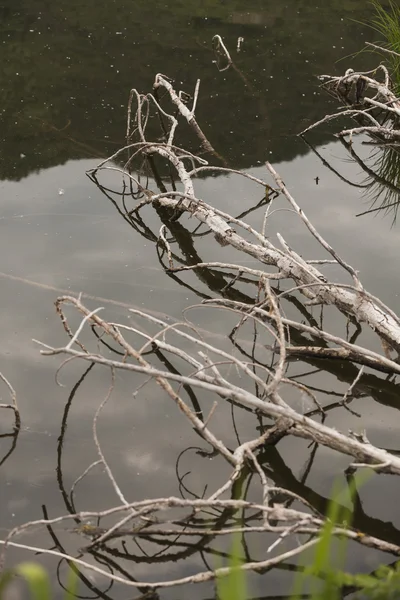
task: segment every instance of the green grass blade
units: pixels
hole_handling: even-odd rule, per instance
[[[31,592],[32,600],[51,600],[51,590],[49,576],[43,567],[35,563],[28,562],[19,564],[14,570],[14,572],[25,579]]]
[[[68,576],[66,591],[64,598],[64,600],[76,600],[77,595],[78,591],[78,584],[79,580],[78,573],[77,569],[70,566]]]
[[[230,552],[230,557],[228,561],[228,565],[232,570],[229,575],[217,578],[217,592],[219,600],[246,600],[247,596],[246,574],[240,567],[243,563],[243,552],[241,544],[241,536],[235,534]]]

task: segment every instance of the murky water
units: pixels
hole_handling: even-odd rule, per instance
[[[350,186],[327,168],[295,133],[335,108],[335,103],[319,90],[315,75],[374,66],[376,61],[369,56],[351,57],[373,33],[356,22],[370,17],[364,1],[328,2],[318,6],[291,0],[284,4],[269,1],[191,2],[116,1],[112,3],[6,0],[1,9],[1,118],[2,144],[0,167],[0,317],[2,337],[0,369],[16,389],[23,425],[12,452],[1,465],[1,532],[32,519],[63,514],[70,509],[67,492],[74,481],[97,456],[92,437],[92,418],[109,385],[109,373],[96,367],[75,387],[87,367],[73,362],[59,375],[64,388],[55,384],[55,372],[61,360],[41,356],[33,339],[56,345],[65,344],[65,333],[52,305],[58,295],[83,292],[88,307],[104,306],[108,320],[126,320],[127,306],[142,307],[164,317],[180,318],[183,309],[205,297],[215,297],[227,282],[216,277],[197,277],[193,272],[181,278],[185,285],[165,273],[158,259],[154,241],[161,223],[152,210],[145,212],[146,231],[136,232],[84,173],[124,144],[127,97],[131,88],[148,91],[158,71],[174,78],[184,90],[192,91],[197,78],[201,79],[197,118],[216,149],[235,167],[266,179],[265,159],[272,162],[319,231],[359,270],[365,287],[397,310],[399,289],[398,256],[399,231],[381,213],[354,217],[371,206],[362,188]],[[193,448],[200,441],[154,383],[132,398],[139,381],[118,374],[115,395],[100,417],[99,432],[104,452],[126,496],[133,499],[180,494],[178,474],[189,473],[184,481],[190,492],[201,495],[205,485],[215,488],[228,471],[223,459],[200,456]],[[307,472],[310,451],[300,440],[286,440],[264,453],[273,480],[301,494],[323,511],[334,479],[349,464],[346,458],[319,447]],[[343,431],[366,429],[371,442],[393,450],[398,449],[399,428],[396,423],[399,392],[397,383],[366,372],[360,381],[359,396],[351,405],[362,417],[340,410],[330,412],[328,423]],[[386,476],[364,485],[354,524],[362,530],[400,544],[400,518],[397,507],[398,483]],[[204,178],[196,183],[199,197],[237,215],[259,202],[259,190],[248,181],[225,176]],[[174,558],[167,552],[154,562],[137,548],[135,558],[123,564],[136,579],[172,578],[195,572],[202,563],[198,550]],[[318,370],[307,381],[319,390],[324,405],[341,398],[358,371],[354,367],[334,363],[322,366],[316,362],[294,366],[300,372]],[[94,470],[76,490],[75,510],[99,510],[116,504],[113,490],[104,476]],[[311,137],[325,159],[333,162],[342,175],[358,183],[364,181],[361,168],[348,161],[347,151],[323,127]],[[230,256],[206,237],[190,238],[193,225],[184,219],[176,233],[183,252],[194,253],[203,261]],[[311,258],[315,249],[306,232],[289,213],[280,212],[270,220],[271,237],[284,226],[289,244]],[[251,578],[252,595],[268,598],[289,592],[291,576],[289,567]],[[238,68],[219,73],[213,61],[211,38],[221,34]],[[350,553],[349,568],[369,571],[390,558],[358,548]],[[230,324],[201,309],[192,316],[203,329],[211,329],[223,345]],[[235,439],[228,408],[215,421],[216,434]],[[105,581],[87,574],[96,596],[100,590],[110,597],[126,596],[126,591],[115,586],[109,593]],[[40,530],[23,539],[33,546],[54,546],[48,531]],[[254,422],[238,413],[237,424],[239,437],[254,436]],[[212,586],[189,590],[192,597],[207,598],[214,594]],[[10,436],[0,438],[1,461],[16,440]],[[13,419],[2,411],[0,434],[9,434]],[[331,331],[343,326],[341,318],[328,312],[326,318]],[[8,563],[30,556],[11,548]],[[263,545],[258,538],[252,548],[255,558],[262,556]],[[56,560],[42,556],[40,560],[54,572]],[[238,36],[245,38],[240,53],[235,50]],[[256,224],[262,213],[254,212],[248,220]],[[383,487],[386,502],[384,514],[380,511]],[[205,557],[211,565],[216,558],[211,552]],[[67,535],[70,551],[77,541]],[[161,597],[175,597],[171,591]]]

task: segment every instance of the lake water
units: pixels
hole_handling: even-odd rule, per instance
[[[0,164],[0,317],[2,337],[0,370],[15,387],[23,424],[13,449],[12,417],[3,409],[0,422],[0,526],[3,537],[10,528],[30,520],[69,512],[66,491],[97,456],[92,437],[92,418],[109,385],[109,373],[96,366],[74,389],[88,366],[74,362],[61,372],[62,388],[54,382],[60,358],[43,357],[33,339],[60,347],[67,339],[53,305],[58,295],[83,293],[88,307],[104,306],[107,320],[125,321],[129,306],[144,308],[156,315],[178,319],[186,307],[218,294],[227,282],[217,277],[198,277],[192,273],[180,277],[184,285],[166,273],[158,260],[154,238],[161,224],[151,209],[144,211],[146,230],[136,232],[84,173],[124,144],[127,99],[132,86],[143,92],[150,90],[156,73],[161,72],[175,79],[178,87],[192,93],[197,77],[201,80],[197,118],[215,148],[234,167],[266,179],[265,159],[273,164],[318,230],[359,272],[366,288],[398,311],[399,275],[398,264],[399,231],[393,223],[393,212],[355,216],[371,207],[372,195],[366,196],[364,188],[350,185],[329,170],[296,134],[337,107],[335,102],[319,89],[316,75],[375,67],[379,59],[367,54],[352,56],[377,35],[360,23],[371,17],[372,9],[360,0],[330,0],[319,5],[291,0],[284,3],[250,0],[186,2],[68,0],[4,0],[1,9],[1,117],[2,146]],[[230,470],[222,459],[199,455],[193,447],[206,447],[154,383],[133,398],[139,379],[118,375],[114,396],[102,412],[98,428],[103,450],[128,499],[180,495],[177,473],[186,474],[187,493],[202,495],[205,485],[214,490]],[[287,439],[265,452],[264,463],[271,479],[303,496],[324,511],[332,484],[348,465],[348,458],[318,447],[309,470],[310,450],[304,441]],[[366,372],[358,383],[358,398],[350,405],[362,418],[341,409],[330,412],[327,423],[345,432],[366,430],[372,443],[399,452],[398,382]],[[160,548],[154,543],[144,552],[137,547],[129,560],[119,560],[125,572],[109,562],[111,568],[140,580],[182,577],[219,562],[220,542],[205,551]],[[366,533],[400,544],[399,486],[395,479],[381,475],[363,485],[353,524]],[[197,181],[198,196],[232,214],[238,215],[260,201],[260,190],[243,178],[212,176]],[[358,372],[351,364],[295,364],[293,372],[315,371],[307,380],[325,406],[340,399]],[[309,136],[321,155],[351,181],[362,185],[365,176],[327,126]],[[113,490],[103,473],[93,471],[76,489],[75,510],[101,510],[117,504]],[[283,598],[291,589],[293,565],[249,577],[252,597]],[[196,253],[201,260],[229,259],[229,250],[210,244],[210,236],[190,238],[194,224],[185,218],[176,232],[182,253]],[[270,220],[271,236],[284,229],[287,242],[306,256],[317,258],[307,232],[291,214],[281,211]],[[126,598],[127,589],[115,584],[111,590],[103,579],[86,572],[80,589],[81,597]],[[393,557],[350,545],[347,568],[369,572]],[[190,316],[229,348],[225,335],[234,322],[200,308]],[[211,39],[221,34],[238,68],[219,72],[215,65]],[[212,584],[160,593],[161,598],[214,597]],[[237,444],[228,407],[215,418],[214,432]],[[47,530],[39,529],[23,537],[24,543],[49,548],[55,545]],[[241,440],[254,438],[254,420],[237,412],[237,429]],[[344,335],[344,318],[327,310],[328,329]],[[77,535],[59,530],[66,548],[72,552],[79,546]],[[7,560],[10,565],[32,555],[10,548]],[[257,537],[250,549],[254,560],[263,558],[263,542]],[[38,559],[55,574],[58,560],[40,555]],[[249,223],[259,224],[262,212],[249,215]],[[238,36],[244,38],[240,54],[236,52]],[[65,581],[65,565],[60,565],[59,580]],[[7,402],[7,393],[2,387],[1,402]]]

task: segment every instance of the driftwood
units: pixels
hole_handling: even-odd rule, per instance
[[[256,533],[270,536],[261,560],[244,559],[241,569],[261,572],[298,555],[315,545],[327,518],[303,496],[273,484],[261,459],[262,450],[288,436],[300,437],[348,456],[347,477],[360,468],[399,476],[400,457],[371,443],[365,433],[340,432],[322,422],[326,411],[311,388],[287,376],[292,355],[341,360],[361,365],[355,368],[354,376],[339,404],[345,408],[360,390],[365,369],[399,375],[400,365],[392,355],[400,349],[400,317],[364,288],[357,272],[316,230],[271,164],[266,163],[266,181],[225,166],[211,166],[204,158],[203,151],[220,158],[194,117],[200,90],[197,83],[192,108],[164,75],[156,75],[154,89],[166,92],[174,108],[167,109],[152,92],[143,96],[135,89],[130,93],[126,145],[88,174],[96,184],[104,169],[121,173],[123,209],[117,208],[126,220],[138,219],[142,207],[150,206],[166,215],[155,242],[167,258],[167,273],[218,271],[230,278],[224,290],[231,289],[236,282],[246,283],[253,296],[253,303],[227,296],[203,301],[201,307],[208,311],[222,311],[237,318],[231,337],[232,352],[206,340],[203,333],[185,318],[180,322],[167,322],[144,311],[131,309],[132,324],[110,322],[98,308],[90,309],[77,297],[61,296],[55,305],[70,341],[59,349],[38,341],[42,354],[66,357],[60,368],[72,359],[109,368],[111,375],[111,385],[93,420],[93,438],[99,460],[87,466],[73,486],[73,490],[94,467],[101,464],[114,489],[119,504],[101,512],[76,511],[71,503],[68,514],[52,519],[47,518],[15,527],[2,541],[3,555],[8,546],[47,553],[144,592],[185,584],[205,582],[230,573],[228,566],[205,570],[180,578],[148,581],[136,581],[125,569],[104,568],[102,562],[95,564],[83,556],[126,539],[161,539],[171,547],[187,539],[186,557],[194,546],[202,549],[221,536]],[[105,404],[112,401],[116,370],[156,381],[162,393],[169,397],[213,455],[220,455],[230,465],[231,473],[218,489],[208,490],[204,498],[159,497],[137,502],[126,497],[108,464],[97,435],[97,422]],[[204,202],[196,193],[196,180],[204,171],[246,177],[263,190],[266,208],[258,231],[248,224],[243,216],[235,217]],[[221,246],[229,246],[254,258],[255,266],[218,262],[180,264],[174,249],[174,223],[186,212],[196,225],[203,224]],[[283,305],[291,294],[302,299],[302,307],[331,305],[343,314],[344,321],[375,330],[382,353],[325,330],[321,324],[286,318]],[[281,233],[276,233],[280,246],[271,242],[270,220],[276,195],[280,195],[320,246],[322,257],[306,261]],[[225,402],[269,421],[258,434],[233,449],[213,431],[213,418]],[[17,537],[39,525],[49,526],[74,520],[76,536],[90,538],[79,554],[68,553],[61,544],[55,549],[38,548],[16,541]],[[342,96],[354,83],[358,103],[366,86],[376,90],[371,106],[389,102],[391,114],[400,111],[397,101],[390,96],[388,77],[382,85],[365,74],[347,74],[331,83]],[[347,538],[365,546],[400,556],[400,546],[392,540],[359,529],[348,522],[335,524],[333,535]],[[269,356],[262,362],[235,350],[241,333],[248,323],[257,329],[257,342]],[[201,147],[198,153],[180,148],[174,139],[183,119],[197,136]],[[258,501],[250,501],[236,494],[235,487],[249,469],[258,479]],[[161,142],[147,139],[149,110],[154,108],[164,124],[164,138]],[[167,162],[181,185],[178,191],[174,183],[169,190],[155,166],[156,158]],[[287,391],[306,397],[314,404],[314,411],[300,411],[292,407]],[[143,173],[133,170],[138,158],[152,168],[155,184],[143,183]],[[200,395],[204,412],[195,409],[184,399],[183,390]],[[68,304],[82,319],[74,333],[64,310]],[[332,264],[342,268],[343,283],[331,281],[326,273]],[[164,365],[156,358],[162,355],[185,365],[183,373]],[[95,336],[93,346],[82,340],[82,332],[90,326]],[[131,402],[140,402],[141,378]],[[124,545],[117,555],[121,560],[130,553]],[[308,343],[295,344],[297,333]],[[240,384],[233,383],[232,372],[240,376]],[[126,206],[127,198],[136,203],[131,209]],[[86,522],[96,517],[97,525]],[[116,353],[111,359],[108,350]]]
[[[355,72],[350,68],[341,76],[320,75],[321,87],[339,101],[341,106],[333,114],[329,114],[307,128],[299,134],[327,168],[351,185],[365,189],[365,198],[371,199],[371,208],[356,215],[361,216],[379,211],[393,215],[393,223],[396,219],[400,200],[399,172],[400,156],[400,99],[395,93],[396,86],[392,83],[389,73],[384,64],[380,64],[376,69],[368,72]],[[353,120],[353,126],[344,128],[334,133],[349,153],[351,159],[361,167],[366,176],[362,184],[348,181],[314,148],[307,135],[313,129],[338,120]],[[367,42],[368,47],[380,53],[399,56],[397,52]],[[355,136],[361,136],[364,153],[354,146],[353,141]]]
[[[376,69],[366,72],[356,72],[352,69],[348,69],[343,76],[321,75],[319,78],[324,89],[336,98],[347,108],[339,110],[335,113],[327,115],[322,119],[306,128],[300,135],[304,135],[314,128],[339,118],[350,117],[358,122],[358,126],[344,129],[335,134],[340,138],[349,138],[350,144],[354,135],[361,134],[368,134],[375,139],[378,145],[398,145],[400,140],[400,100],[393,91],[393,85],[388,71],[384,64],[380,64]],[[385,50],[370,43],[369,46]],[[384,81],[377,79],[380,73]]]
[[[337,284],[329,281],[326,276],[309,261],[305,261],[295,250],[291,249],[282,236],[277,232],[281,247],[275,247],[264,233],[270,209],[265,212],[262,229],[258,232],[242,220],[238,219],[205,203],[195,195],[193,179],[201,172],[214,170],[205,160],[173,146],[173,137],[178,123],[173,115],[168,115],[171,125],[167,143],[154,143],[146,140],[141,122],[144,105],[152,101],[161,113],[166,114],[151,93],[142,98],[135,90],[130,97],[130,102],[135,96],[138,102],[137,113],[137,128],[141,141],[125,146],[89,173],[93,178],[102,169],[119,169],[109,164],[129,149],[136,156],[159,156],[167,160],[175,169],[184,189],[183,193],[175,191],[157,193],[144,188],[134,176],[121,169],[122,174],[143,193],[144,199],[138,208],[146,204],[160,205],[178,212],[185,211],[207,226],[214,234],[217,240],[251,256],[262,264],[277,267],[277,272],[264,272],[263,277],[270,279],[292,279],[297,287],[312,304],[334,304],[340,310],[353,317],[360,323],[366,323],[384,339],[395,350],[400,349],[400,319],[393,311],[364,289],[354,268],[346,263],[315,229],[288,190],[278,174],[270,164],[266,163],[267,169],[272,176],[278,189],[284,196],[328,256],[346,272],[351,276],[353,284]],[[173,90],[169,81],[163,75],[156,75],[155,88],[165,87],[173,102],[200,138],[201,144],[205,147],[204,136],[197,124],[193,114],[180,99],[180,95]],[[269,184],[248,175],[248,177],[271,191]],[[128,128],[129,132],[131,108],[128,110]],[[244,231],[251,234],[250,240],[244,236]],[[132,158],[125,165],[125,169],[129,168]],[[224,172],[236,171],[218,168]]]

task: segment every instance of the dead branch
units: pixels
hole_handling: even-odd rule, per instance
[[[322,87],[346,106],[351,107],[345,110],[339,110],[333,114],[327,115],[322,119],[305,129],[300,135],[303,135],[316,127],[338,118],[351,117],[357,121],[359,126],[341,130],[337,135],[344,138],[348,136],[351,144],[353,135],[358,135],[364,133],[368,134],[384,143],[398,144],[400,137],[399,127],[400,107],[400,99],[393,93],[391,81],[387,68],[382,64],[370,72],[355,72],[351,69],[347,70],[343,76],[334,77],[327,75],[323,75],[319,78],[322,82]],[[384,77],[384,82],[378,80],[377,75],[380,71]],[[387,52],[387,49],[368,43],[368,45]]]
[[[196,121],[195,111],[199,98],[199,81],[196,85],[191,110],[184,96],[165,76],[157,74],[153,94],[143,95],[133,88],[129,98],[126,145],[89,173],[94,180],[105,168],[120,174],[124,183],[129,182],[132,201],[141,200],[130,212],[126,207],[124,217],[135,215],[146,205],[169,213],[156,234],[148,237],[165,250],[168,274],[211,270],[223,273],[222,298],[204,301],[201,309],[235,317],[235,327],[222,341],[211,332],[200,331],[187,318],[189,307],[182,322],[168,322],[137,309],[130,310],[136,321],[128,324],[110,321],[100,308],[89,309],[81,299],[63,295],[56,300],[56,309],[69,340],[58,348],[39,341],[43,356],[60,355],[64,360],[59,371],[72,359],[104,366],[111,371],[111,385],[93,417],[93,440],[99,459],[84,467],[72,486],[70,497],[93,468],[101,464],[119,504],[102,511],[70,511],[52,519],[46,518],[15,526],[2,541],[2,566],[8,546],[56,556],[124,585],[151,590],[207,581],[230,574],[231,568],[201,569],[189,576],[150,582],[138,581],[125,570],[115,575],[116,557],[124,560],[130,555],[126,543],[144,540],[185,548],[180,555],[210,546],[215,538],[236,533],[268,535],[267,557],[256,561],[248,556],[239,569],[260,573],[304,552],[316,544],[327,519],[303,495],[275,484],[261,458],[263,450],[286,436],[300,437],[349,457],[348,472],[365,467],[373,472],[400,475],[400,457],[371,443],[364,434],[339,431],[296,407],[304,396],[313,403],[323,420],[327,412],[310,386],[290,378],[291,356],[346,360],[394,375],[400,374],[400,364],[389,355],[392,350],[400,350],[400,319],[395,312],[363,288],[358,272],[316,230],[271,164],[265,164],[278,190],[260,179],[225,167],[216,167],[175,143],[176,131],[183,123],[161,104],[156,92],[161,87],[167,91],[170,100],[210,153],[218,156]],[[140,390],[150,381],[155,381],[210,451],[203,454],[224,457],[230,471],[214,488],[188,498],[158,497],[138,501],[130,499],[113,473],[99,439],[98,424],[105,403],[111,403],[117,369],[133,379],[139,374],[146,377],[135,382],[132,403],[141,402]],[[375,111],[385,111],[395,121],[400,114],[400,104],[391,91],[388,71],[383,66],[371,73],[346,72],[343,78],[328,78],[327,86],[351,106],[339,116],[365,119],[361,125],[342,135],[354,135],[361,130],[387,138],[389,125],[382,125]],[[263,189],[264,212],[259,228],[246,222],[247,211],[236,217],[204,201],[196,195],[196,178],[203,172],[212,171],[244,176]],[[184,213],[206,228],[222,246],[229,246],[259,262],[255,267],[219,261],[186,264],[174,251],[174,221]],[[355,343],[357,336],[343,338],[324,330],[322,316],[318,324],[305,306],[310,305],[332,305],[356,323],[368,325],[386,345],[384,354]],[[290,210],[305,226],[305,232],[316,240],[324,256],[307,260],[286,241],[287,235],[272,231],[272,216],[275,210]],[[65,550],[62,544],[51,550],[15,541],[35,528],[72,523],[76,526],[67,532],[90,541],[78,552]],[[232,436],[214,431],[217,417],[226,403],[234,410],[245,410],[251,418],[268,420],[250,439],[241,440],[238,433],[236,447],[232,447]],[[400,545],[343,523],[335,523],[333,534],[400,557]],[[153,178],[159,188],[143,187],[141,173],[134,174],[134,161],[139,158],[153,165],[157,157],[168,163],[175,176],[169,190],[159,174]],[[353,367],[353,376],[347,380],[347,391],[339,396],[342,408],[354,397],[361,398],[360,387],[365,373]],[[148,140],[147,124],[154,108],[165,123],[162,142]],[[294,295],[310,324],[286,317],[284,305]],[[254,477],[252,501],[235,495],[235,487],[250,472]],[[250,325],[255,329],[251,351],[238,353],[239,334]],[[101,550],[112,555],[113,568],[108,570],[101,561],[98,566],[84,556]],[[331,264],[341,266],[344,282],[333,282],[319,269]],[[238,282],[252,291],[242,302],[226,293]],[[81,317],[78,327],[72,330],[64,310],[67,304]],[[271,208],[270,202],[279,193],[290,208]],[[270,284],[276,279],[287,288],[275,291]],[[182,391],[190,390],[195,399],[190,406]],[[227,61],[232,60],[218,35],[217,39]],[[91,327],[93,343],[80,338]],[[19,414],[11,386],[2,376],[12,395],[15,415]],[[260,347],[267,358],[261,362],[255,356]],[[118,162],[126,152],[129,157],[122,167]],[[367,88],[375,92],[372,98],[365,96]],[[378,70],[384,77],[383,83],[376,79]],[[179,372],[173,365],[173,359],[179,361]],[[232,341],[232,349],[227,349],[226,340]],[[299,333],[304,343],[294,341]],[[114,545],[121,540],[121,552]],[[299,294],[308,304],[297,300]],[[332,120],[331,115],[319,123]],[[194,390],[201,398],[199,405]]]
[[[366,323],[395,349],[400,349],[400,321],[390,309],[375,299],[365,291],[355,269],[340,257],[338,253],[321,237],[287,189],[273,167],[267,162],[267,168],[273,176],[276,183],[295,211],[322,247],[354,280],[354,290],[329,282],[325,275],[312,264],[306,261],[288,245],[282,236],[278,233],[281,249],[275,246],[266,235],[265,226],[259,232],[245,222],[207,204],[196,196],[192,174],[185,166],[185,152],[173,146],[171,137],[167,144],[140,142],[142,155],[157,154],[168,160],[175,169],[184,189],[184,194],[180,194],[175,191],[158,193],[147,192],[147,203],[164,206],[175,211],[185,211],[209,228],[214,234],[217,240],[251,256],[263,264],[272,265],[277,268],[279,277],[292,279],[299,286],[305,286],[301,290],[313,304],[334,304],[341,311],[351,315],[360,323]],[[163,76],[157,75],[156,84],[165,86],[174,101],[188,120],[193,119],[193,113],[184,105],[180,105],[179,94]],[[366,79],[370,87],[377,87],[376,98],[381,98],[385,88],[383,84],[375,82],[364,74],[348,74],[345,75],[345,82],[359,81],[356,76]],[[255,238],[255,242],[247,240],[236,228],[249,233]],[[108,167],[104,161],[91,174]],[[115,160],[119,153],[115,153],[109,160]],[[387,92],[393,105],[395,98]],[[343,85],[334,80],[341,90]]]
[[[96,412],[93,422],[93,437],[100,459],[88,467],[79,480],[83,478],[95,464],[102,463],[118,498],[123,504],[104,511],[92,512],[88,511],[35,521],[15,527],[1,543],[5,552],[7,546],[37,551],[36,547],[16,542],[15,538],[35,527],[52,525],[73,519],[83,524],[74,531],[79,535],[89,536],[91,540],[81,551],[88,552],[113,540],[131,536],[148,537],[154,535],[167,537],[174,535],[214,536],[214,530],[209,528],[202,530],[191,527],[192,518],[208,509],[230,509],[234,511],[258,511],[262,524],[254,526],[220,528],[215,535],[226,535],[233,532],[274,533],[277,537],[269,547],[269,554],[281,545],[282,540],[289,540],[292,547],[264,560],[243,562],[240,569],[260,572],[301,553],[316,543],[325,520],[312,509],[307,501],[296,494],[296,500],[304,504],[305,510],[295,510],[273,502],[273,496],[279,489],[269,482],[256,454],[257,449],[265,445],[273,434],[269,429],[260,436],[239,445],[233,453],[228,450],[226,444],[212,433],[213,416],[222,400],[251,409],[274,419],[278,428],[285,434],[303,437],[355,458],[348,468],[370,467],[379,472],[400,474],[400,458],[374,446],[366,439],[360,440],[355,436],[347,436],[296,411],[279,395],[281,385],[286,383],[283,373],[283,361],[286,355],[283,317],[279,313],[278,299],[267,286],[266,295],[269,311],[259,307],[249,318],[260,318],[261,314],[275,322],[277,333],[273,338],[280,349],[280,357],[269,385],[263,387],[265,396],[262,400],[247,390],[244,382],[240,387],[230,382],[223,376],[218,363],[212,360],[212,354],[222,357],[242,371],[243,375],[254,379],[255,375],[247,365],[225,351],[202,340],[200,336],[187,333],[187,323],[171,325],[137,310],[134,311],[136,316],[159,326],[161,332],[150,337],[144,330],[106,321],[100,317],[97,310],[89,310],[77,298],[61,297],[57,300],[58,313],[62,316],[64,328],[71,333],[69,342],[63,348],[52,348],[42,343],[42,354],[63,354],[107,366],[113,371],[119,369],[145,374],[155,379],[205,440],[235,468],[222,485],[203,499],[157,498],[133,502],[126,498],[110,469],[101,448],[97,433],[97,422],[103,407],[110,399],[114,384],[114,375],[106,396]],[[163,588],[207,581],[230,574],[229,566],[176,579],[151,582],[135,581],[120,576],[92,564],[78,555],[40,548],[40,552],[64,558],[115,581],[140,588]],[[124,360],[116,361],[81,348],[77,342],[85,326],[93,324],[123,349]],[[229,491],[248,464],[252,464],[259,476],[261,488],[261,502],[222,499],[222,495]],[[216,398],[206,421],[202,423],[177,394],[171,385],[173,382],[203,389]],[[142,355],[149,343],[186,361],[191,370],[188,375],[181,375],[168,371],[162,371],[144,359]],[[333,534],[359,542],[365,546],[400,555],[400,547],[351,528],[339,526],[334,528]],[[66,320],[62,306],[70,303],[83,317],[74,335]],[[98,522],[103,518],[115,516],[115,522],[107,527],[86,526],[85,522],[95,516]],[[167,339],[174,336],[192,343],[194,356],[190,350],[184,350]],[[168,518],[166,510],[179,507],[185,511],[180,517]],[[297,536],[311,536],[310,540],[293,543]],[[125,336],[140,336],[136,346]],[[356,384],[360,373],[344,397],[344,402]],[[195,352],[199,344],[205,351]],[[147,341],[144,347],[140,339],[144,337]],[[290,497],[290,491],[279,490]],[[300,394],[305,386],[298,385]],[[263,380],[256,376],[260,385]]]
[[[4,408],[9,409],[13,411],[15,416],[15,430],[19,430],[21,422],[20,413],[18,408],[17,401],[16,393],[13,387],[6,377],[0,372],[0,380],[5,384],[8,389],[11,399],[11,403],[4,404],[0,404],[0,408]]]
[[[358,462],[374,464],[378,464],[380,471],[393,474],[400,474],[400,458],[370,444],[362,443],[333,429],[308,418],[292,409],[276,391],[279,382],[275,373],[274,384],[264,389],[269,402],[260,399],[243,388],[228,382],[210,362],[209,365],[205,354],[202,363],[177,347],[175,350],[172,343],[168,346],[169,350],[176,353],[190,365],[202,364],[195,372],[187,376],[160,370],[149,364],[142,356],[120,333],[121,325],[109,323],[103,320],[93,311],[89,311],[78,299],[71,297],[60,297],[57,302],[61,304],[66,302],[75,306],[83,315],[83,320],[91,320],[124,349],[127,355],[140,364],[133,364],[129,362],[112,360],[98,354],[80,352],[72,348],[70,344],[61,348],[55,348],[39,342],[43,348],[42,354],[47,355],[66,354],[115,369],[145,374],[154,378],[177,404],[202,436],[232,464],[236,467],[240,461],[227,449],[225,445],[212,434],[177,395],[168,382],[174,381],[213,392],[221,397],[275,419],[285,419],[290,425],[290,434],[305,437],[342,453],[355,457]],[[231,354],[230,359],[231,363],[240,366],[243,372],[253,378],[254,374]],[[259,308],[254,308],[254,313],[277,320],[275,315]],[[163,328],[182,335],[177,326],[163,323]],[[215,352],[226,357],[226,353],[214,347],[208,347]],[[155,335],[151,341],[162,348],[162,344]],[[147,314],[134,311],[138,315],[148,319]],[[282,379],[282,370],[277,370],[280,379]],[[283,342],[282,337],[279,341],[282,350]],[[184,334],[185,338],[189,339],[193,336]],[[197,344],[201,342],[192,338]],[[259,384],[263,381],[258,377]]]

